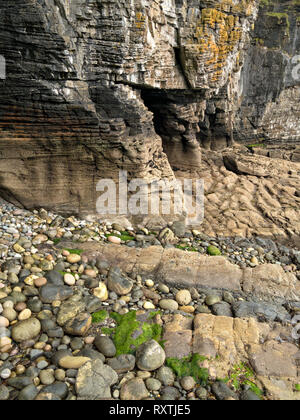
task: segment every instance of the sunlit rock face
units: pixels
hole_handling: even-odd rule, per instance
[[[278,23],[276,2],[259,8],[257,0],[192,1],[184,0],[8,0],[0,4],[0,53],[6,59],[6,80],[0,80],[0,195],[12,202],[20,204],[28,208],[43,207],[66,213],[94,212],[97,198],[96,183],[101,178],[118,179],[120,169],[127,170],[130,178],[140,177],[150,180],[174,177],[177,170],[188,171],[200,165],[202,147],[220,151],[236,141],[259,138],[262,131],[265,139],[299,139],[299,82],[287,76],[292,67],[287,57],[299,51],[298,22],[294,16],[298,6],[289,9],[287,25]],[[283,31],[290,31],[284,38]]]

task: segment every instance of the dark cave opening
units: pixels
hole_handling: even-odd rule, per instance
[[[200,147],[200,129],[195,117],[192,104],[197,100],[197,94],[189,90],[168,90],[143,88],[141,91],[141,97],[145,105],[153,114],[153,123],[155,131],[162,139],[163,148],[173,169],[183,168],[193,165],[193,161],[196,166],[199,164],[199,158],[201,154]],[[195,121],[191,122],[192,118]]]

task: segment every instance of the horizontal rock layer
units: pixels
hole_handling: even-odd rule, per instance
[[[44,207],[67,213],[95,212],[97,181],[102,178],[118,179],[118,169],[128,170],[130,177],[142,177],[149,180],[175,177],[172,170],[198,168],[201,158],[201,147],[219,149],[227,147],[234,139],[242,142],[269,140],[299,141],[299,81],[290,76],[296,65],[292,60],[299,52],[298,17],[299,5],[276,1],[269,4],[252,0],[233,2],[218,0],[195,2],[184,0],[125,1],[73,0],[69,2],[49,0],[33,1],[9,0],[0,4],[0,53],[6,60],[6,80],[0,80],[0,193],[4,198],[28,208]]]

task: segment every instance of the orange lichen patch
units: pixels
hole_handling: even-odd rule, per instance
[[[191,39],[191,43],[187,45],[188,51],[193,54],[197,53],[198,57],[193,59],[187,54],[189,63],[186,63],[189,70],[193,70],[193,66],[197,66],[197,62],[204,63],[207,68],[207,73],[209,73],[209,81],[214,83],[222,77],[222,70],[225,66],[228,56],[236,50],[238,45],[242,38],[242,30],[239,16],[228,14],[213,8],[206,8],[201,11],[201,15],[197,21],[194,35],[194,39]],[[225,4],[230,5],[229,0]]]
[[[136,12],[135,27],[138,29],[143,29],[145,28],[146,16],[141,12]]]

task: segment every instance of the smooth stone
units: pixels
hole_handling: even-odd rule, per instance
[[[180,383],[183,389],[187,391],[190,391],[195,387],[196,383],[193,377],[189,376],[186,376],[181,379]]]
[[[34,280],[34,285],[37,287],[41,287],[47,284],[47,279],[44,277],[40,277]]]
[[[22,389],[18,396],[18,400],[34,400],[38,394],[38,390],[36,386],[32,384],[31,384]]]
[[[72,263],[70,264],[75,264],[81,261],[81,256],[76,254],[71,254],[66,257],[67,258],[67,262]]]
[[[40,291],[40,297],[43,303],[51,303],[55,301],[62,301],[66,300],[72,296],[74,292],[73,291],[71,287],[67,286],[59,286],[48,284],[39,289]]]
[[[25,320],[18,323],[12,327],[12,337],[15,341],[19,343],[26,340],[30,340],[34,338],[40,333],[41,329],[41,324],[39,320],[35,318],[31,318],[26,320]]]
[[[26,308],[28,309],[25,309],[19,313],[18,318],[21,322],[22,321],[26,320],[30,318],[32,314],[30,309]]]
[[[176,295],[176,300],[178,304],[182,306],[186,306],[189,305],[192,300],[191,293],[187,290],[180,290]]]
[[[139,369],[142,370],[151,371],[155,370],[159,368],[164,364],[166,357],[165,353],[162,347],[154,340],[150,340],[141,345],[137,350],[136,355],[136,363]]]
[[[68,273],[64,275],[64,280],[65,284],[69,285],[67,286],[71,286],[75,285],[76,281],[75,277],[71,274]]]
[[[162,385],[160,381],[156,379],[152,378],[148,378],[147,380],[146,378],[146,386],[149,391],[158,391],[161,387]]]
[[[109,235],[108,240],[110,243],[120,245],[121,243],[121,239],[115,236],[110,236]]]
[[[175,300],[171,299],[162,299],[161,301],[160,299],[159,305],[162,309],[171,311],[175,311],[178,310],[178,304]]]
[[[217,303],[221,302],[221,297],[217,295],[208,295],[205,300],[206,305],[211,306]]]
[[[4,327],[5,328],[9,326],[9,321],[6,317],[2,316],[0,316],[0,328]]]
[[[231,308],[231,305],[226,302],[222,302],[212,305],[212,312],[214,315],[221,316],[231,317],[233,316]]]
[[[114,357],[116,354],[116,348],[113,342],[109,337],[105,336],[97,336],[95,339],[94,344],[96,347],[104,356],[109,357]]]
[[[155,309],[155,305],[152,303],[147,301],[147,303],[146,301],[143,305],[144,309],[148,310]]]
[[[2,315],[11,322],[12,321],[14,321],[17,317],[17,313],[14,309],[10,308],[5,308],[3,311]]]
[[[24,376],[18,376],[20,377],[16,377],[8,379],[7,384],[12,387],[20,390],[29,385],[32,384],[32,380],[30,377]]]
[[[67,384],[63,382],[56,382],[52,384],[44,387],[43,390],[44,393],[50,393],[62,399],[64,399],[66,398],[68,394],[68,389],[69,391]]]
[[[64,368],[65,369],[78,369],[86,363],[90,361],[90,359],[86,357],[78,356],[79,357],[73,356],[65,356],[60,359],[58,363],[60,367]]]

